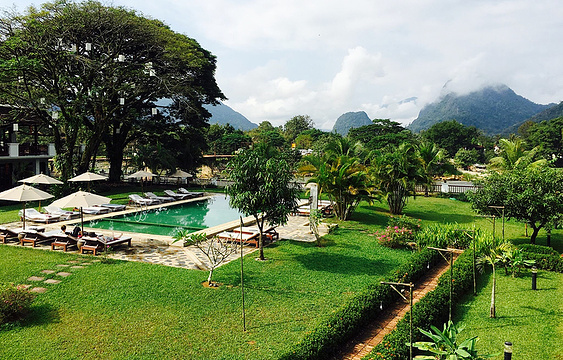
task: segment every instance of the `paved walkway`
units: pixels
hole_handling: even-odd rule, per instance
[[[134,233],[123,233],[132,237],[132,246],[128,248],[122,246],[110,253],[108,257],[121,260],[146,262],[181,268],[207,270],[208,258],[195,246],[182,247],[181,242],[173,243],[172,237]],[[289,216],[287,225],[276,228],[280,235],[280,240],[289,239],[300,241],[314,241],[315,239],[309,228],[309,221],[307,216]],[[206,230],[210,234],[231,229],[241,224],[239,220]],[[244,256],[257,250],[254,246],[243,246]],[[57,229],[61,226],[60,222],[44,225],[48,230]],[[111,232],[100,229],[85,229],[85,231],[94,231],[112,236]],[[240,251],[230,257],[229,261],[240,257]],[[50,249],[50,245],[39,245],[37,248]],[[11,241],[7,244],[20,246],[18,242]],[[326,227],[322,226],[321,235],[326,234]],[[247,224],[253,219],[247,218],[242,220]],[[16,223],[10,227],[19,227]]]
[[[365,356],[370,353],[372,349],[380,343],[386,335],[395,329],[398,323],[410,310],[410,303],[401,300],[385,311],[381,318],[376,319],[370,324],[344,347],[341,352],[334,357],[333,360],[360,360]],[[445,272],[449,270],[449,263],[442,261],[438,265],[428,272],[415,286],[413,296],[413,304],[416,303],[429,292],[436,288],[439,277]],[[459,254],[454,254],[456,259]],[[406,295],[408,299],[408,292]]]

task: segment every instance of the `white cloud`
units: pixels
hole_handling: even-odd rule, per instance
[[[127,6],[164,21],[174,30],[192,37],[218,57],[217,82],[229,99],[228,104],[255,122],[269,120],[278,125],[298,114],[309,114],[319,127],[330,128],[338,116],[345,112],[363,110],[372,118],[388,118],[406,123],[415,118],[423,105],[438,98],[444,84],[459,91],[468,91],[482,84],[505,83],[519,94],[539,103],[563,101],[563,68],[560,38],[563,31],[563,8],[558,0],[476,0],[472,1],[416,0],[387,1],[379,0],[329,0],[287,1],[259,0],[193,0],[188,2],[179,0],[113,0],[113,4]],[[0,7],[9,7],[14,0],[0,0]],[[18,0],[21,9],[34,1]],[[401,102],[409,97],[418,97],[416,102]]]

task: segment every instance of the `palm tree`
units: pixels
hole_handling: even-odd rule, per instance
[[[438,148],[436,144],[429,141],[424,141],[419,144],[417,148],[418,154],[421,160],[422,171],[424,178],[425,193],[425,197],[428,197],[429,187],[433,184],[434,180],[434,176],[438,174],[438,170],[444,158],[444,151]]]
[[[310,178],[309,183],[317,183],[319,187],[319,194],[324,192],[329,198],[332,204],[337,217],[341,220],[348,220],[360,201],[364,200],[371,202],[376,192],[370,184],[371,183],[365,165],[363,165],[358,157],[350,156],[353,150],[349,142],[345,140],[329,145],[326,152],[322,156],[314,155],[309,155],[304,157],[299,171],[303,173],[308,172],[313,172],[313,177]]]
[[[491,243],[484,245],[482,254],[477,260],[477,266],[481,272],[487,264],[492,267],[492,275],[493,279],[491,296],[490,315],[491,319],[496,317],[496,307],[495,303],[496,295],[496,266],[501,260],[503,256],[501,255],[506,251],[510,249],[511,243],[507,242],[503,243],[498,243],[494,237]]]
[[[373,160],[371,169],[377,188],[381,191],[389,206],[389,210],[391,214],[402,214],[403,209],[406,204],[408,196],[415,196],[415,187],[417,183],[424,183],[426,179],[422,172],[422,161],[412,144],[404,143],[393,151],[385,153],[377,157]]]
[[[491,167],[495,169],[504,170],[511,170],[517,168],[536,167],[545,164],[547,160],[543,159],[533,161],[539,150],[539,145],[530,150],[525,150],[526,145],[525,141],[517,137],[510,139],[499,139],[499,146],[501,150],[500,155],[490,160]]]

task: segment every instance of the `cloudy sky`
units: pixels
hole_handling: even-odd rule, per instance
[[[446,81],[450,90],[468,92],[486,84],[505,83],[517,93],[537,103],[558,103],[563,100],[563,68],[561,39],[563,35],[563,4],[558,0],[337,0],[115,0],[107,4],[135,9],[144,15],[162,20],[174,30],[194,38],[217,57],[217,82],[229,100],[225,103],[257,124],[266,119],[277,127],[295,115],[310,115],[319,129],[330,129],[339,115],[351,111],[365,111],[370,118],[386,118],[406,124],[414,120],[423,106],[439,97]],[[43,1],[17,0],[17,9],[23,11],[28,4],[40,5]],[[15,0],[0,0],[0,8],[14,7]]]

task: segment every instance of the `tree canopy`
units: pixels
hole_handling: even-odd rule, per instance
[[[110,179],[119,180],[124,147],[146,130],[145,121],[151,121],[197,129],[204,127],[210,114],[203,108],[203,104],[214,103],[224,98],[214,79],[216,58],[193,39],[172,31],[160,21],[142,17],[135,12],[121,7],[107,7],[96,1],[77,2],[58,1],[44,4],[38,9],[30,7],[25,14],[10,14],[0,20],[0,98],[4,103],[31,110],[52,130],[63,179],[72,176],[79,139],[86,147],[77,163],[79,170],[87,170],[100,146],[104,142],[111,164]]]
[[[475,126],[466,126],[454,120],[445,121],[435,124],[425,131],[421,133],[422,137],[436,144],[437,146],[446,150],[449,157],[453,157],[460,148],[470,149],[475,147],[479,142],[480,131]]]
[[[372,150],[382,149],[389,146],[396,147],[406,141],[413,139],[413,135],[411,131],[405,128],[398,123],[387,119],[374,119],[372,124],[350,129],[348,135],[352,142],[361,141],[367,149]]]
[[[511,218],[528,223],[533,230],[530,241],[534,244],[539,231],[555,218],[563,215],[563,174],[560,170],[543,166],[538,168],[531,167],[508,170],[501,173],[495,172],[482,181],[482,187],[473,194],[468,193],[472,203],[472,207],[477,211],[484,214],[498,215],[496,210],[489,206],[504,206],[505,217]]]

